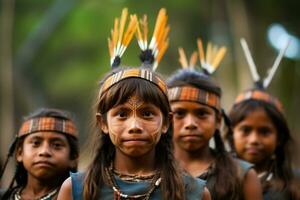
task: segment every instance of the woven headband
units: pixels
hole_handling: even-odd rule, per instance
[[[103,83],[99,93],[99,97],[101,97],[103,94],[105,92],[114,85],[119,82],[125,79],[132,78],[140,78],[148,81],[154,84],[167,96],[167,87],[164,81],[151,71],[147,69],[135,68],[131,69],[125,69],[114,74],[108,77]]]
[[[255,100],[263,101],[276,107],[276,109],[282,113],[283,112],[283,108],[281,103],[278,99],[273,96],[272,96],[266,92],[265,92],[261,90],[253,89],[255,90],[250,90],[242,93],[238,95],[235,101],[234,105],[238,104],[244,101],[252,99]]]
[[[70,135],[76,138],[78,137],[77,132],[77,130],[73,122],[69,120],[52,117],[40,117],[36,118],[30,119],[23,123],[19,131],[18,136],[19,137],[33,133],[37,132],[41,132],[50,131],[62,133],[69,135]]]
[[[168,92],[169,94],[169,98],[170,102],[175,101],[190,101],[197,102],[203,104],[205,104],[218,110],[219,112],[221,108],[220,103],[220,97],[213,93],[208,91],[193,87],[185,86],[181,87],[176,87],[170,88]]]

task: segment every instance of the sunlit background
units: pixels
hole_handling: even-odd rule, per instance
[[[148,15],[149,29],[153,31],[156,15],[161,7],[166,7],[169,17],[169,23],[171,27],[170,38],[170,45],[157,71],[166,77],[180,66],[178,60],[178,46],[183,47],[188,55],[197,48],[196,41],[199,36],[204,42],[211,41],[217,44],[227,46],[228,51],[220,67],[214,75],[217,81],[222,85],[223,93],[223,105],[228,112],[236,95],[243,90],[253,86],[252,80],[248,66],[240,44],[241,36],[246,39],[261,77],[265,77],[268,70],[273,64],[280,50],[290,39],[290,44],[268,90],[283,102],[286,116],[296,144],[300,145],[300,117],[299,110],[300,97],[299,93],[300,81],[300,26],[299,1],[289,0],[230,0],[226,1],[206,0],[162,0],[158,1],[152,0],[24,0],[2,0],[0,5],[1,15],[1,30],[0,53],[1,59],[0,84],[0,153],[2,163],[6,155],[8,147],[14,136],[17,132],[23,117],[40,107],[51,107],[63,109],[70,111],[74,114],[77,125],[80,130],[80,140],[83,145],[89,133],[88,129],[90,120],[94,115],[92,111],[93,100],[97,90],[97,84],[103,74],[109,70],[109,57],[107,45],[107,38],[113,25],[114,17],[119,16],[123,7],[128,7],[130,13],[137,13],[140,17],[144,14]],[[138,57],[139,49],[135,39],[124,54],[123,64],[136,66],[140,64]],[[295,159],[294,164],[300,167],[300,162],[295,152]]]

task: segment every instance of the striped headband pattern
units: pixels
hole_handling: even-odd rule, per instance
[[[283,112],[283,108],[281,103],[276,97],[272,96],[266,92],[265,92],[261,90],[253,89],[255,90],[250,90],[242,93],[238,95],[235,101],[234,105],[238,104],[244,101],[252,99],[255,100],[263,101],[272,105],[275,106],[276,109],[282,113]]]
[[[193,87],[188,86],[184,86],[182,87],[176,87],[170,88],[168,92],[169,94],[169,98],[170,102],[175,101],[190,101],[197,102],[203,104],[205,104],[218,110],[219,111],[221,110],[220,99],[220,97],[214,93],[208,91]]]
[[[76,138],[78,137],[77,132],[75,125],[72,121],[64,119],[52,117],[38,117],[40,118],[35,118],[25,121],[22,125],[19,131],[18,136],[19,137],[33,133],[37,132],[41,132],[50,131],[62,133],[70,135]]]
[[[126,69],[118,72],[108,77],[103,83],[99,93],[99,97],[101,97],[104,92],[105,92],[114,85],[122,80],[129,78],[140,78],[148,81],[154,84],[167,96],[167,87],[164,81],[151,71],[147,69],[135,68],[131,69]]]

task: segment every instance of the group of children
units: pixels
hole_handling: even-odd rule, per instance
[[[76,173],[78,157],[78,134],[72,119],[63,112],[55,109],[43,109],[25,119],[10,151],[14,153],[17,165],[15,175],[8,189],[2,193],[1,199],[57,199],[61,200],[74,199],[130,200],[163,199],[181,200],[186,199],[244,199],[248,200],[259,199],[300,199],[296,178],[292,169],[289,150],[291,137],[280,102],[265,90],[270,80],[266,82],[256,80],[257,87],[242,93],[237,98],[228,116],[221,107],[222,88],[211,76],[227,51],[224,47],[216,51],[213,56],[204,55],[202,41],[198,40],[199,54],[202,70],[196,69],[196,58],[194,53],[188,63],[183,50],[180,48],[180,59],[183,69],[177,71],[166,80],[154,71],[159,63],[168,45],[168,36],[169,28],[165,9],[160,10],[151,41],[147,42],[147,18],[145,17],[139,21],[136,15],[131,15],[128,28],[124,31],[128,13],[124,8],[120,19],[116,19],[109,44],[112,70],[100,81],[96,105],[94,110],[95,132],[93,140],[96,144],[93,159],[85,171]],[[129,44],[135,33],[141,50],[142,67],[120,67],[121,57]],[[229,143],[230,150],[225,148],[225,143]],[[212,137],[215,144],[210,144]],[[226,126],[226,130],[222,125],[222,121]],[[207,54],[213,53],[208,50]]]

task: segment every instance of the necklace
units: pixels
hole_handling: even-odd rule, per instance
[[[139,175],[125,174],[115,170],[114,168],[113,170],[113,174],[117,176],[121,179],[125,181],[137,182],[141,182],[146,181],[151,182],[154,177],[155,177],[156,173],[151,174],[147,175]]]
[[[52,198],[57,194],[58,190],[57,188],[55,189],[47,194],[46,194],[39,198],[33,199],[36,200],[48,200]],[[20,194],[23,188],[22,188],[16,192],[14,196],[14,200],[22,200],[22,198]]]
[[[160,185],[161,181],[160,173],[158,172],[155,174],[154,174],[152,179],[151,180],[150,186],[148,192],[144,193],[145,194],[134,195],[130,195],[123,193],[117,184],[114,177],[112,165],[108,168],[105,168],[105,171],[108,178],[109,184],[112,188],[114,192],[114,200],[149,200],[151,193]],[[135,180],[137,176],[133,176],[134,178]],[[133,180],[133,182],[138,182],[134,180]]]
[[[265,181],[270,181],[273,177],[273,173],[272,172],[264,171],[262,172],[257,175],[260,180]]]

